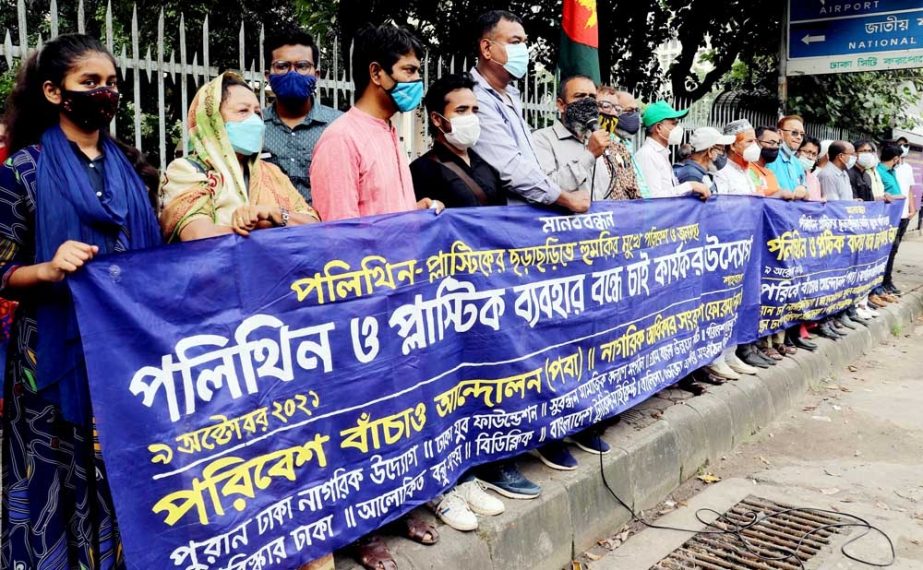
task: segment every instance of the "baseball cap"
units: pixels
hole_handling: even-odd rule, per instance
[[[642,117],[643,123],[646,128],[667,119],[679,119],[684,117],[688,114],[688,110],[683,110],[679,111],[674,109],[669,103],[661,100],[647,106],[644,111]]]
[[[735,143],[735,136],[731,135],[722,135],[717,129],[710,127],[700,127],[691,134],[689,141],[693,148],[696,152],[708,149],[716,145],[728,145]]]

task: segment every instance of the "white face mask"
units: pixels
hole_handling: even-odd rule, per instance
[[[850,169],[855,165],[857,161],[857,157],[853,155],[850,155],[846,160],[846,170]]]
[[[810,172],[815,165],[816,161],[815,159],[811,159],[805,156],[798,156],[799,160],[805,171]]]
[[[872,152],[863,152],[859,154],[857,162],[862,168],[867,169],[872,168],[877,165],[878,161],[878,157]]]
[[[444,133],[447,142],[453,146],[460,150],[466,150],[472,147],[478,141],[480,134],[480,125],[478,116],[475,114],[468,114],[454,117],[449,119],[452,131]]]
[[[761,147],[755,141],[743,151],[742,155],[743,159],[748,162],[756,162],[760,159],[761,153]]]
[[[907,156],[909,153],[910,148],[909,145],[901,145],[902,152],[901,156]]]
[[[681,125],[676,125],[670,132],[668,138],[668,145],[678,145],[683,142],[684,132],[684,127]]]

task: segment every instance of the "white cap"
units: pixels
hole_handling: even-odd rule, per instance
[[[827,156],[830,145],[835,141],[828,139],[823,139],[820,144],[820,148],[819,157],[823,156]]]
[[[728,135],[734,135],[747,130],[754,130],[752,124],[746,119],[739,119],[734,121],[733,121],[724,126],[723,130],[723,134]]]
[[[689,141],[695,152],[702,151],[717,145],[728,145],[735,143],[736,137],[732,135],[722,135],[717,129],[710,127],[700,127],[691,134]]]

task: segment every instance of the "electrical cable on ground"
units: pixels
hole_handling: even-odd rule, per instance
[[[797,554],[806,540],[812,535],[823,530],[839,528],[861,528],[864,532],[846,541],[840,548],[842,555],[853,561],[870,566],[882,568],[892,566],[897,559],[893,541],[884,531],[858,516],[847,513],[807,507],[790,508],[768,513],[749,511],[743,514],[750,520],[742,525],[723,518],[723,514],[709,508],[699,508],[695,514],[697,520],[711,530],[699,530],[659,525],[646,521],[613,490],[606,477],[602,453],[599,458],[600,471],[603,483],[611,495],[631,514],[632,518],[648,528],[698,534],[732,535],[742,542],[748,553],[766,561],[782,561],[794,558],[802,569],[806,569],[804,563]],[[784,554],[777,556],[767,556],[745,538],[742,533],[764,521],[792,512],[813,513],[851,519],[856,522],[834,523],[820,526],[804,533],[798,541],[794,551],[781,546],[775,547]],[[846,551],[846,547],[872,533],[876,532],[884,537],[890,549],[890,560],[884,563],[865,560]],[[716,518],[710,522],[702,519],[701,513],[713,513]],[[597,448],[600,448],[600,435],[598,431],[592,435],[597,441]],[[728,528],[720,528],[719,522]]]

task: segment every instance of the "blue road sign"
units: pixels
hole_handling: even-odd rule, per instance
[[[830,73],[923,67],[923,0],[790,0],[790,16],[788,24],[788,40],[787,71],[788,75]]]
[[[808,23],[791,23],[789,41],[790,45],[789,58],[812,57],[913,49],[923,49],[923,8],[918,10],[897,14],[864,16],[834,21],[815,21]]]
[[[793,23],[802,20],[825,19],[832,19],[863,15],[868,15],[886,12],[917,9],[921,8],[921,0],[794,0],[791,4],[790,18]]]

